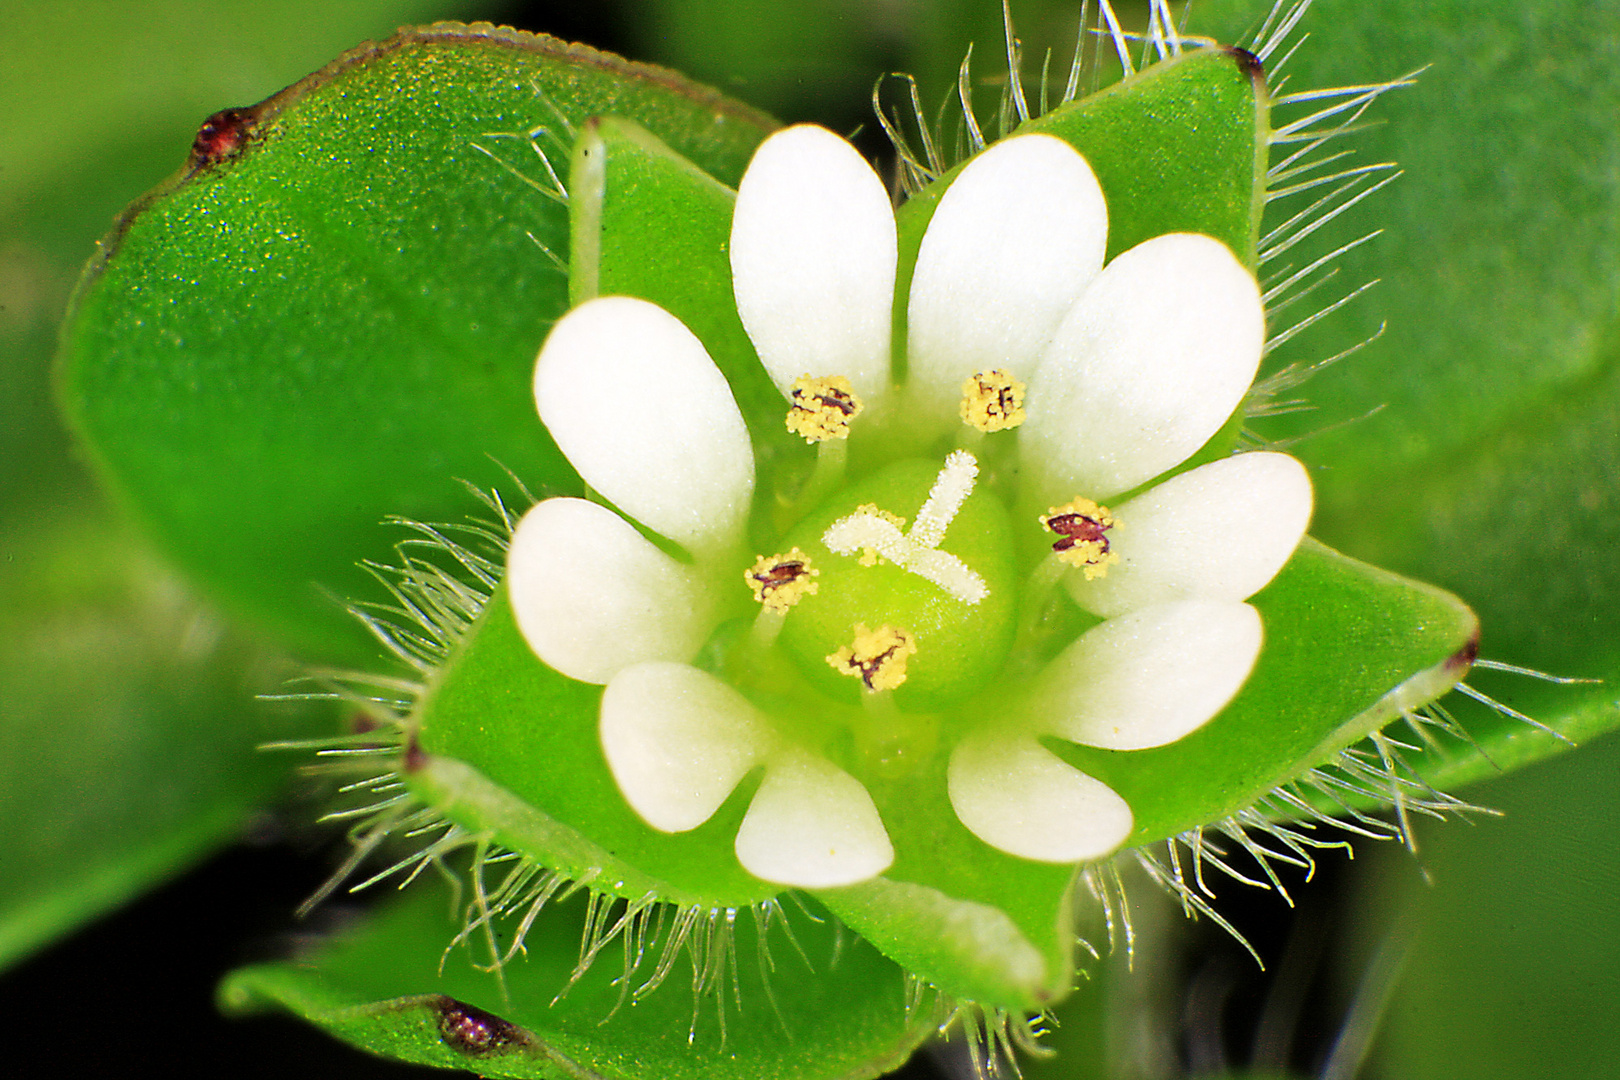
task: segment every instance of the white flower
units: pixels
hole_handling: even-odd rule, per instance
[[[734,845],[742,866],[767,881],[810,888],[852,884],[884,872],[895,856],[880,813],[840,732],[869,715],[903,731],[968,700],[958,681],[976,679],[971,715],[947,747],[949,796],[961,822],[987,844],[1028,859],[1070,863],[1105,856],[1129,836],[1133,817],[1124,799],[1041,744],[1046,736],[1126,752],[1183,738],[1221,711],[1247,679],[1262,645],[1261,617],[1247,602],[1289,559],[1309,520],[1312,493],[1302,466],[1285,454],[1249,453],[1218,459],[1137,491],[1198,451],[1236,410],[1259,365],[1265,324],[1255,279],[1217,240],[1183,233],[1153,238],[1102,266],[1108,229],[1104,196],[1082,155],[1045,135],[1010,137],[973,160],[947,189],[927,227],[909,286],[903,379],[889,357],[897,261],[896,225],[884,185],[850,144],[815,126],[779,131],[760,147],[738,190],[730,248],[738,314],[788,409],[788,428],[820,443],[818,463],[783,527],[778,505],[755,506],[755,451],[731,390],[695,336],[660,307],[624,296],[587,301],[558,322],[539,355],[534,388],[541,418],[589,488],[617,510],[579,498],[546,499],[522,520],[512,540],[508,582],[518,624],[539,659],[569,677],[605,686],[600,717],[603,751],[626,800],[654,829],[683,832],[707,821],[753,769],[764,770]],[[844,434],[857,445],[932,460],[933,485],[892,507],[838,502],[852,483],[880,472],[885,460],[850,465]],[[1041,665],[1011,665],[1058,585],[1100,621]],[[845,645],[823,651],[815,634],[868,588],[874,617],[837,623]],[[859,679],[859,707],[824,691],[829,668]],[[819,507],[835,506],[830,524],[795,539]],[[909,627],[885,620],[877,609],[921,612]],[[750,539],[794,545],[757,559]],[[978,535],[1008,520],[1010,541]],[[976,453],[997,466],[982,478]]]

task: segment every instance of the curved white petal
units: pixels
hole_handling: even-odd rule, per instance
[[[1067,575],[1068,588],[1079,606],[1103,616],[1115,616],[1140,607],[1184,599],[1241,601],[1263,588],[1289,559],[1306,530],[1312,510],[1312,487],[1304,466],[1287,454],[1253,451],[1217,460],[1172,478],[1113,510],[1121,526],[1109,533],[1111,549],[1121,561],[1109,567],[1105,576],[1086,581],[1081,573]]]
[[[1105,622],[1087,632],[1049,664],[1036,691],[1034,707],[1045,730],[1075,742],[1113,750],[1139,750],[1173,743],[1205,724],[1226,706],[1250,675],[1263,639],[1259,612],[1245,603],[1186,601],[1143,609]]]
[[[741,825],[734,846],[742,867],[763,880],[803,888],[829,888],[859,883],[882,873],[893,861],[893,847],[871,797],[860,782],[824,758],[796,749],[784,749],[768,760],[765,776]]]
[[[626,666],[650,660],[686,660],[696,653],[712,629],[708,615],[711,605],[694,572],[659,550],[612,510],[580,499],[556,498],[537,503],[520,521],[509,547],[507,583],[516,621],[527,642],[542,661],[573,679],[604,684]]]
[[[887,190],[872,168],[850,144],[824,128],[800,124],[775,133],[759,146],[740,184],[734,210],[730,252],[737,310],[766,370],[784,394],[799,376],[847,376],[858,396],[873,404],[888,387],[891,319],[897,247],[895,222]]]
[[[753,455],[746,427],[727,383],[697,338],[676,318],[654,304],[625,296],[594,299],[569,312],[556,324],[540,352],[533,383],[539,415],[565,455],[587,483],[628,514],[655,531],[695,551],[711,549],[737,537],[750,507],[754,481]]]
[[[1060,325],[1050,347],[1029,382],[1028,417],[1021,430],[1024,460],[1036,464],[1042,497],[1060,503],[1078,494],[1100,500],[1141,484],[1185,459],[1219,429],[1243,398],[1257,370],[1264,341],[1264,314],[1257,282],[1224,245],[1206,235],[1168,234],[1145,242],[1117,257],[1099,274]]]
[[[992,729],[977,731],[955,747],[948,766],[948,795],[959,818],[968,829],[991,846],[1022,858],[1055,863],[1081,862],[1101,858],[1121,846],[1134,825],[1129,805],[1105,784],[1063,762],[1026,733]]]
[[[1086,159],[1063,140],[1044,135],[1024,135],[1000,141],[973,160],[944,193],[923,237],[908,299],[908,379],[925,402],[955,418],[962,383],[977,372],[1000,368],[1025,381],[1067,311],[1102,266],[1107,237],[1107,212],[1103,194]]]
[[[709,819],[749,771],[764,758],[774,740],[769,723],[741,694],[715,676],[684,664],[657,662],[626,667],[608,684],[601,703],[600,735],[607,762],[626,801],[652,827],[668,833],[691,830]]]

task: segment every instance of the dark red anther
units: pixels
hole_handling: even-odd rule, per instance
[[[835,409],[845,416],[852,416],[858,410],[858,406],[850,394],[835,387],[829,387],[809,395],[813,400],[826,407]],[[792,391],[792,396],[797,404],[802,392],[796,389]]]
[[[763,573],[754,573],[752,577],[768,590],[791,582],[806,574],[805,562],[798,560],[784,560],[774,564]]]
[[[1106,553],[1110,547],[1105,534],[1112,526],[1082,514],[1070,513],[1051,516],[1045,520],[1046,527],[1059,535],[1060,539],[1051,545],[1055,552],[1067,551],[1080,542],[1099,542],[1102,546],[1102,551]]]

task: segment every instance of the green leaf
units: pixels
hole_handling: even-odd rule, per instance
[[[356,41],[429,14],[425,0],[362,0],[337,8],[310,0],[154,0],[114,5],[66,0],[60,4],[6,4],[0,52],[0,295],[0,665],[0,867],[0,966],[100,915],[234,838],[285,778],[291,763],[255,752],[257,742],[307,731],[318,718],[252,702],[254,692],[279,690],[280,662],[196,601],[158,558],[101,508],[56,412],[50,376],[59,318],[85,258],[122,206],[171,170],[201,117],[221,105],[259,98]]]
[[[1613,779],[1620,766],[1620,744],[1612,738],[1581,752],[1480,786],[1473,795],[1503,814],[1465,827],[1419,827],[1420,864],[1399,851],[1383,852],[1368,869],[1381,872],[1368,883],[1379,891],[1360,900],[1376,917],[1363,922],[1367,948],[1381,946],[1405,959],[1372,1054],[1382,1075],[1431,1077],[1437,1080],[1505,1080],[1533,1075],[1540,1080],[1565,1080],[1606,1075],[1620,1051],[1620,1029],[1612,1022],[1620,1006],[1620,862],[1612,840],[1620,820]]]
[[[128,898],[232,837],[286,777],[288,763],[257,752],[260,742],[308,733],[317,723],[330,724],[330,710],[255,703],[253,695],[278,690],[290,666],[230,629],[197,603],[147,549],[101,513],[81,507],[63,511],[0,545],[0,776],[0,864],[0,967]]]
[[[533,356],[568,299],[561,259],[566,256],[567,214],[547,167],[564,172],[573,127],[606,110],[634,118],[719,177],[735,179],[769,121],[671,75],[547,38],[444,25],[357,50],[223,128],[216,156],[197,156],[177,180],[127,214],[81,288],[64,344],[68,408],[103,477],[181,562],[228,605],[308,652],[356,663],[373,654],[334,598],[368,594],[357,559],[385,557],[390,540],[377,523],[388,514],[450,518],[464,497],[457,480],[496,484],[508,469],[537,491],[571,489],[577,482],[534,415],[528,390]]]
[[[225,104],[245,104],[367,37],[386,35],[402,23],[470,14],[476,5],[466,0],[353,0],[337,7],[319,0],[141,0],[111,5],[99,0],[60,0],[46,5],[12,1],[5,5],[6,34],[0,45],[0,112],[9,118],[0,136],[0,195],[48,188],[51,181],[96,159],[98,168],[123,172],[115,155],[106,152],[138,132],[140,138],[161,131],[176,139],[189,139],[199,119]],[[162,172],[139,177],[124,201]]]
[[[930,995],[909,1009],[903,973],[864,942],[849,940],[828,921],[792,916],[791,939],[780,924],[769,930],[763,950],[755,920],[745,918],[693,938],[709,976],[726,980],[694,1000],[688,957],[678,953],[665,985],[638,997],[667,939],[671,919],[645,940],[646,952],[636,973],[626,973],[620,941],[607,946],[588,973],[563,993],[578,959],[586,905],[576,902],[544,913],[529,935],[526,956],[504,967],[505,996],[492,976],[473,969],[462,954],[451,955],[439,970],[446,943],[456,931],[443,890],[423,887],[400,898],[366,925],[299,960],[240,969],[221,987],[221,1002],[232,1012],[281,1007],[364,1049],[413,1062],[506,1077],[702,1080],[780,1080],[872,1077],[897,1067],[938,1022]]]
[[[1620,155],[1620,78],[1611,37],[1591,32],[1600,11],[1576,0],[1527,5],[1506,1],[1428,5],[1418,14],[1325,0],[1311,11],[1312,38],[1289,64],[1290,90],[1365,83],[1426,67],[1415,84],[1381,99],[1368,115],[1379,123],[1329,147],[1355,150],[1351,165],[1393,160],[1404,170],[1398,182],[1329,225],[1283,260],[1300,265],[1376,228],[1382,235],[1338,260],[1346,287],[1378,278],[1376,290],[1297,339],[1277,360],[1313,361],[1350,347],[1388,324],[1384,335],[1364,350],[1315,376],[1299,393],[1319,410],[1273,421],[1266,435],[1314,434],[1296,448],[1322,477],[1316,533],[1349,553],[1454,590],[1480,612],[1483,656],[1560,675],[1604,679],[1602,684],[1562,686],[1480,671],[1468,681],[1579,742],[1620,725],[1613,684],[1620,670],[1620,503],[1613,494],[1620,453],[1614,418],[1620,407],[1620,323],[1613,300],[1620,285],[1620,175],[1603,165]],[[1462,700],[1452,707],[1478,745],[1422,755],[1420,770],[1436,784],[1454,785],[1568,749],[1566,742]],[[1260,17],[1268,3],[1203,4],[1198,29],[1226,33]],[[1277,220],[1302,208],[1309,194],[1278,202]]]

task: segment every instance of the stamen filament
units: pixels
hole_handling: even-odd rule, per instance
[[[1068,567],[1055,551],[1041,560],[1029,575],[1023,594],[1024,600],[1018,629],[1016,633],[1014,649],[1019,649],[1030,643],[1038,632],[1038,625],[1048,610],[1051,596],[1063,579]]]
[[[755,655],[766,652],[773,648],[785,624],[786,611],[761,607],[750,629],[747,641],[747,649]]]
[[[774,518],[777,531],[783,532],[808,514],[840,488],[844,481],[847,461],[847,442],[843,440],[829,440],[818,443],[816,463],[811,473],[795,495],[780,497],[774,510]]]

